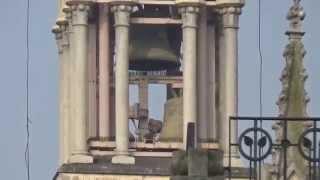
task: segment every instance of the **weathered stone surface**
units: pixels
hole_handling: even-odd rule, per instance
[[[305,89],[305,83],[308,77],[303,60],[306,53],[302,40],[304,33],[302,30],[303,21],[305,17],[305,13],[302,6],[299,1],[296,0],[290,9],[287,18],[289,21],[289,29],[286,33],[290,39],[283,55],[285,60],[285,65],[280,79],[282,84],[282,90],[277,104],[279,107],[279,117],[307,117],[307,105],[309,101],[309,98]],[[306,179],[308,170],[307,164],[302,156],[297,155],[299,153],[297,148],[288,148],[287,155],[287,171],[290,172],[290,167],[294,167],[294,174],[300,179]],[[308,126],[308,122],[287,122],[287,134],[286,136],[292,144],[297,144],[301,134]],[[283,176],[283,169],[282,171],[283,163],[281,155],[283,149],[275,151],[274,165],[275,171],[279,176]],[[279,125],[275,124],[274,128],[276,132],[278,141],[281,141],[283,135],[282,131],[285,124],[281,121]]]
[[[211,177],[195,176],[174,176],[169,179],[171,180],[224,180],[224,176],[217,176]]]
[[[174,153],[171,166],[171,174],[175,176],[187,175],[192,176],[213,176],[222,175],[224,174],[223,159],[223,152],[219,150],[210,151],[202,150],[189,150],[188,153],[187,153],[183,151],[178,151]]]
[[[108,175],[96,174],[60,174],[60,178],[56,180],[168,180],[171,178],[167,176],[150,176],[132,175],[120,175],[112,174]]]
[[[113,174],[128,175],[159,176],[170,176],[170,170],[171,158],[166,158],[144,157],[136,157],[134,165],[114,164],[111,163],[111,159],[110,155],[105,157],[96,157],[94,164],[83,164],[79,163],[73,164],[65,164],[59,169],[59,173],[71,173],[78,174],[76,173],[93,174]]]
[[[184,151],[177,151],[173,153],[172,163],[171,164],[171,168],[170,170],[172,175],[187,175],[188,173],[188,160],[187,153]]]
[[[211,150],[209,151],[208,152],[208,175],[211,176],[220,175],[224,173],[223,160],[223,151],[221,150]]]
[[[202,150],[189,150],[188,153],[188,175],[191,176],[208,176],[208,151]]]

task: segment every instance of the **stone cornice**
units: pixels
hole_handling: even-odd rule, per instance
[[[207,3],[203,0],[176,0],[175,3],[177,6],[184,7],[190,7],[190,6],[194,7],[201,6],[205,6],[206,4]]]
[[[91,0],[68,0],[66,3],[66,5],[73,6],[71,5],[85,4],[89,5],[95,3],[95,1]]]
[[[175,5],[188,3],[195,4],[202,4],[206,6],[217,6],[222,7],[233,6],[242,7],[245,3],[245,1],[243,0],[219,0],[215,1],[195,0],[160,0],[162,1],[154,0],[135,0],[134,1],[135,3],[142,4],[152,4],[171,5]],[[103,4],[116,3],[125,1],[129,2],[134,0],[132,0],[67,0],[67,3],[68,5],[74,3],[85,3],[83,2],[90,3],[105,3]]]
[[[175,0],[177,1],[171,0],[163,0],[159,1],[155,0],[67,0],[65,5],[64,5],[62,10],[65,14],[65,15],[64,19],[68,19],[68,15],[67,13],[71,11],[70,5],[85,4],[97,4],[124,5],[146,4],[165,5],[186,6],[203,6],[212,7],[214,11],[221,11],[221,9],[233,7],[234,8],[240,8],[245,5],[244,4],[244,0],[220,0],[215,1],[193,0]],[[60,21],[58,18],[57,23]]]

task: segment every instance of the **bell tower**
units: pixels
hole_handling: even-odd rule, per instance
[[[237,116],[238,94],[238,40],[239,18],[245,0],[59,0],[59,5],[57,22],[53,29],[58,47],[60,67],[59,93],[60,91],[59,114],[60,155],[59,169],[55,178],[61,180],[81,179],[85,180],[94,179],[104,180],[109,179],[175,179],[174,176],[184,175],[223,178],[223,168],[229,158],[229,139],[236,139],[237,123],[229,124],[229,116]],[[166,88],[166,97],[162,119],[156,119],[150,115],[149,94],[149,84],[163,84]],[[138,85],[138,102],[129,104],[129,85]],[[236,168],[242,168],[238,151],[233,149],[231,155]],[[199,166],[194,164],[198,160],[207,162],[204,172],[198,172]],[[187,163],[183,159],[188,158]]]

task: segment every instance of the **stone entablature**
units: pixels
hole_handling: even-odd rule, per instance
[[[57,180],[80,180],[78,179],[85,180],[93,180],[91,179],[100,180],[170,180],[170,177],[168,176],[137,176],[119,175],[103,175],[85,174],[60,174]]]
[[[223,6],[227,5],[238,6],[242,6],[245,4],[245,0],[129,0],[131,1],[138,4],[154,4],[173,5],[183,3],[199,3],[208,6]],[[83,1],[95,3],[108,3],[125,2],[122,0],[60,0],[60,4],[59,8],[63,8],[65,4],[73,1]]]

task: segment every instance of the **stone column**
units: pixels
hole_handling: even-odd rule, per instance
[[[217,139],[217,134],[218,129],[217,124],[218,126],[217,119],[217,104],[216,102],[218,98],[216,97],[218,85],[217,87],[217,78],[220,77],[216,74],[218,73],[216,64],[217,60],[216,55],[216,23],[214,19],[212,18],[208,24],[207,32],[207,36],[208,60],[209,71],[208,72],[208,77],[209,89],[208,87],[209,95],[209,106],[208,112],[209,110],[208,119],[208,137],[210,142],[215,142]]]
[[[89,49],[88,56],[88,93],[89,97],[88,108],[88,138],[96,137],[98,136],[97,131],[98,133],[97,126],[98,128],[97,121],[97,111],[97,102],[98,104],[97,97],[97,24],[95,20],[93,20],[93,22],[89,24],[88,41],[88,51]]]
[[[60,99],[60,111],[63,115],[60,117],[63,118],[63,146],[65,156],[64,159],[64,163],[67,163],[68,159],[70,155],[70,148],[69,143],[70,145],[69,136],[69,130],[70,112],[69,85],[70,81],[69,76],[70,78],[70,63],[69,54],[70,50],[69,45],[70,44],[69,39],[68,26],[69,28],[68,22],[65,18],[61,25],[63,39],[62,37],[62,49],[63,47],[62,61],[60,65]]]
[[[68,59],[67,63],[68,63],[67,69],[68,75],[68,93],[69,105],[68,124],[68,132],[67,136],[68,140],[68,146],[69,150],[68,155],[69,159],[71,155],[72,143],[74,141],[73,134],[73,108],[74,107],[72,99],[73,95],[72,91],[73,83],[74,82],[72,78],[73,73],[73,69],[72,65],[74,61],[73,60],[73,42],[72,19],[72,14],[71,7],[69,6],[64,6],[63,11],[65,14],[66,15],[66,19],[68,22],[67,34],[69,42],[67,58]]]
[[[100,4],[99,7],[99,137],[102,139],[107,140],[111,137],[110,130],[110,105],[111,107],[110,100],[110,80],[111,82],[110,73],[110,66],[112,65],[110,57],[110,42],[109,31],[110,27],[109,16],[109,6],[104,4]]]
[[[114,13],[115,23],[114,25],[115,29],[115,59],[116,63],[115,86],[116,92],[115,92],[116,114],[116,151],[117,155],[112,158],[112,163],[117,164],[134,164],[135,162],[134,157],[129,156],[128,148],[129,146],[129,123],[128,119],[129,103],[129,70],[128,72],[129,64],[129,30],[130,14],[133,8],[129,5],[116,5],[111,8]]]
[[[199,18],[198,43],[198,51],[197,58],[198,56],[197,65],[197,74],[198,106],[197,104],[198,110],[198,118],[197,116],[198,123],[197,128],[198,126],[198,140],[200,144],[200,142],[207,143],[209,139],[208,138],[209,122],[208,124],[209,118],[209,81],[209,74],[208,51],[207,40],[209,37],[207,34],[207,7],[202,7],[200,9]]]
[[[238,38],[239,20],[239,16],[241,13],[241,9],[236,7],[226,7],[221,10],[222,20],[222,29],[223,37],[220,43],[220,53],[221,55],[219,63],[220,68],[219,87],[220,96],[219,100],[220,110],[220,130],[219,135],[221,148],[225,151],[225,164],[229,163],[228,162],[229,144],[229,116],[237,116],[238,112]],[[237,125],[234,120],[231,125],[231,141],[236,143],[237,129]],[[240,160],[236,149],[233,147],[232,152],[233,165],[237,165],[236,161],[240,162]]]
[[[88,116],[88,88],[87,84],[88,80],[88,70],[87,66],[88,56],[88,17],[89,5],[79,1],[80,2],[73,2],[72,6],[73,22],[72,26],[73,32],[73,40],[72,38],[73,46],[72,81],[73,81],[71,89],[73,95],[72,96],[73,114],[72,118],[73,128],[73,136],[72,155],[70,159],[70,163],[89,163],[93,162],[93,158],[88,155],[87,148],[86,128],[86,124]]]
[[[60,75],[59,82],[59,166],[61,166],[64,162],[65,164],[65,158],[66,156],[64,150],[64,127],[64,123],[65,119],[64,119],[63,104],[64,106],[62,94],[63,84],[63,78],[62,73],[64,72],[62,69],[64,60],[63,53],[62,41],[63,41],[62,31],[60,27],[58,26],[54,26],[52,30],[52,31],[55,35],[55,37],[57,45],[59,57],[58,56],[59,62]]]
[[[197,61],[197,21],[199,9],[198,7],[190,6],[182,6],[179,10],[182,16],[183,42],[183,119],[184,123],[183,132],[183,140],[184,148],[186,148],[187,138],[187,127],[188,123],[195,123],[195,127],[197,127]],[[197,137],[193,137],[195,138],[194,142],[197,142]],[[194,132],[197,134],[197,131]]]

